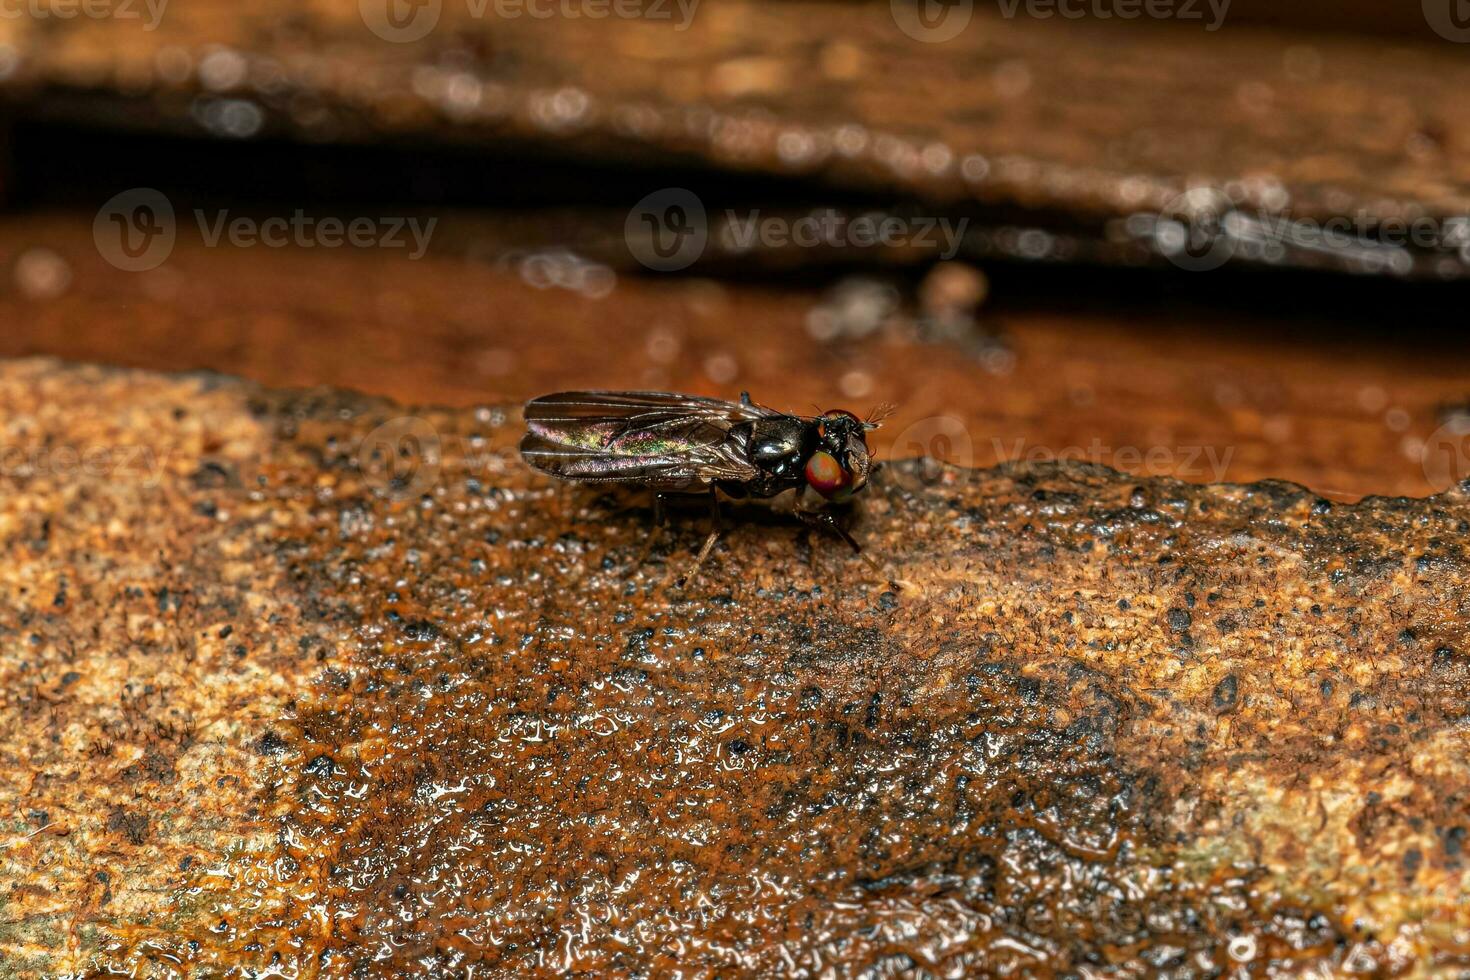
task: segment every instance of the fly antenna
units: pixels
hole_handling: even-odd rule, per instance
[[[878,404],[869,414],[864,423],[864,427],[869,430],[879,428],[884,421],[896,412],[896,406],[887,402]]]

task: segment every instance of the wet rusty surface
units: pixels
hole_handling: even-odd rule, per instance
[[[1430,499],[1333,504],[1290,485],[1194,486],[1068,463],[976,471],[897,463],[855,518],[873,568],[764,508],[742,507],[699,580],[674,585],[703,536],[696,516],[651,539],[646,504],[549,488],[515,461],[516,415],[499,409],[417,410],[330,391],[280,394],[217,376],[166,376],[21,361],[0,367],[0,413],[8,445],[29,446],[28,464],[7,456],[0,520],[8,555],[0,593],[3,858],[0,934],[9,973],[93,968],[362,975],[414,969],[437,975],[656,974],[677,964],[691,974],[1070,972],[1201,975],[1231,971],[1452,972],[1470,967],[1464,892],[1467,534],[1470,508],[1464,488]],[[154,468],[94,451],[132,445],[156,451]]]
[[[1262,26],[1248,17],[1216,23],[1200,3],[1194,20],[1116,23],[1002,15],[983,4],[953,39],[933,44],[909,36],[889,3],[728,3],[662,7],[664,18],[498,16],[473,3],[418,4],[402,31],[377,23],[378,6],[338,0],[308,8],[201,3],[168,7],[158,19],[78,19],[16,18],[0,26],[0,84],[18,116],[227,139],[285,138],[312,143],[425,142],[502,152],[532,149],[564,159],[617,159],[619,164],[756,174],[897,195],[955,215],[979,207],[965,254],[1049,261],[1159,262],[1181,227],[1212,227],[1233,211],[1246,225],[1230,237],[1231,260],[1433,278],[1465,275],[1464,224],[1443,222],[1470,207],[1470,172],[1464,164],[1467,114],[1456,94],[1470,78],[1459,47],[1435,32],[1427,15],[1386,44],[1379,39]],[[1349,218],[1350,243],[1312,234],[1329,216]],[[1432,221],[1424,236],[1383,222]],[[891,258],[878,249],[861,260]]]

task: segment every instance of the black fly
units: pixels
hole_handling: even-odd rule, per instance
[[[528,430],[520,445],[522,457],[534,468],[563,479],[590,484],[619,484],[654,490],[657,504],[667,495],[709,494],[714,514],[718,518],[717,491],[734,498],[769,498],[788,490],[797,490],[796,514],[809,525],[829,530],[859,552],[859,546],[822,503],[847,501],[867,484],[872,454],[864,436],[879,420],[864,420],[845,410],[831,410],[819,416],[793,416],[755,404],[744,392],[739,403],[672,393],[585,391],[545,395],[527,403],[524,412]],[[706,541],[694,568],[703,562],[718,535],[717,529]]]

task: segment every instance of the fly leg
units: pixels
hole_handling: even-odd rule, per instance
[[[846,542],[853,550],[854,554],[860,554],[862,550],[859,544],[842,526],[833,514],[825,510],[813,511],[798,509],[795,512],[797,517],[810,527],[830,533]]]
[[[878,565],[869,555],[864,553],[858,543],[842,525],[835,514],[825,509],[807,509],[802,506],[802,496],[798,495],[794,511],[796,516],[811,528],[826,532],[845,541],[873,572],[881,574],[881,570]]]
[[[722,532],[722,524],[717,493],[715,488],[711,485],[709,498],[710,504],[711,530],[699,552],[692,567],[689,572],[678,580],[676,585],[682,588],[686,582],[696,577],[700,569],[710,553]]]
[[[655,492],[653,499],[653,530],[649,533],[635,565],[641,568],[658,540],[667,521],[665,494],[660,492]]]
[[[806,487],[797,492],[793,504],[794,514],[810,528],[827,532],[845,541],[853,550],[854,554],[860,554],[862,549],[857,542],[840,523],[832,512],[825,507],[825,503],[809,492]]]

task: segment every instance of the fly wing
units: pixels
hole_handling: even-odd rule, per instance
[[[526,421],[533,431],[579,421],[614,421],[641,426],[652,426],[693,418],[724,422],[726,427],[741,422],[779,415],[773,410],[748,402],[734,402],[690,395],[645,391],[575,391],[542,396],[527,402],[524,411]]]
[[[561,478],[587,482],[631,482],[663,490],[683,490],[705,486],[720,480],[749,480],[759,474],[730,430],[739,423],[777,414],[757,405],[658,392],[591,392],[562,392],[534,399],[524,407],[528,433],[520,445],[523,457],[531,466]]]
[[[586,483],[627,483],[667,492],[701,490],[718,481],[748,481],[759,475],[755,467],[727,450],[712,447],[685,454],[661,456],[637,455],[621,455],[577,448],[551,442],[529,433],[519,445],[523,459],[534,468],[563,479]]]

